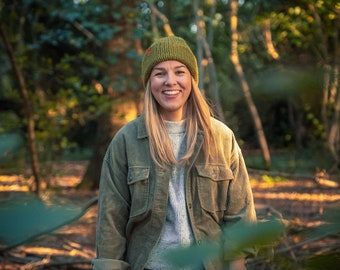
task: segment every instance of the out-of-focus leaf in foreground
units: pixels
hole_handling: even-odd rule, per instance
[[[248,249],[259,248],[265,246],[271,245],[283,235],[285,228],[282,222],[278,220],[270,220],[268,221],[240,226],[231,227],[224,231],[219,240],[214,242],[208,241],[200,245],[195,245],[188,247],[183,247],[171,250],[164,254],[164,258],[175,267],[180,268],[190,267],[194,268],[202,264],[206,260],[216,260],[223,258],[223,261],[230,261],[236,258],[241,253]]]
[[[70,223],[76,220],[82,216],[92,202],[84,206],[69,203],[65,204],[59,204],[47,205],[44,201],[37,197],[32,195],[23,195],[14,199],[0,203],[0,251],[14,247],[30,241],[37,237],[55,230],[62,226]]]

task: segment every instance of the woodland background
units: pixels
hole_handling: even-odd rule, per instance
[[[293,183],[298,187],[305,186],[305,181],[315,184],[320,194],[325,192],[324,186],[336,197],[340,180],[340,130],[339,45],[340,5],[338,1],[306,0],[234,0],[154,1],[56,0],[52,1],[26,0],[0,0],[0,172],[6,181],[15,175],[26,188],[24,194],[32,192],[43,198],[49,193],[66,189],[55,179],[69,174],[61,168],[77,162],[82,164],[82,172],[71,186],[76,193],[91,192],[95,194],[97,190],[102,159],[108,144],[116,132],[122,125],[138,116],[142,111],[143,89],[140,77],[140,64],[145,49],[157,38],[174,34],[184,38],[197,56],[200,76],[200,87],[213,106],[215,115],[233,129],[244,154],[251,176],[257,179],[254,183],[275,185]],[[9,187],[2,187],[3,194],[9,191]],[[332,202],[338,202],[337,196]]]

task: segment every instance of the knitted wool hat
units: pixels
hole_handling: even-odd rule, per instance
[[[179,37],[175,36],[170,36],[156,40],[145,52],[144,57],[142,61],[142,78],[144,86],[145,87],[152,71],[153,67],[161,62],[171,60],[175,60],[180,62],[186,65],[197,84],[198,82],[198,67],[196,58],[192,51],[185,41],[185,40]]]

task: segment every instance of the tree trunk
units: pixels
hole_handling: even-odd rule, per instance
[[[195,20],[197,28],[197,40],[201,47],[202,46],[204,52],[207,59],[207,63],[209,75],[209,87],[211,90],[213,95],[214,101],[215,106],[216,106],[215,110],[218,117],[221,121],[225,122],[224,114],[220,100],[219,89],[217,85],[217,81],[216,72],[214,61],[212,55],[209,44],[206,39],[205,23],[202,18],[203,14],[203,11],[199,9],[197,0],[193,4],[194,13],[195,15]],[[203,75],[200,80],[203,82]],[[199,66],[203,65],[199,61]]]
[[[115,134],[123,125],[137,117],[140,112],[142,96],[141,92],[142,86],[139,74],[139,69],[135,67],[137,60],[133,58],[128,57],[130,51],[133,50],[138,54],[142,54],[141,44],[139,40],[135,40],[133,32],[136,26],[132,23],[127,14],[121,16],[121,20],[112,22],[112,23],[120,26],[121,30],[106,43],[104,51],[108,55],[115,55],[118,59],[117,64],[108,66],[103,72],[110,78],[110,83],[105,89],[107,97],[112,103],[110,111],[102,114],[97,120],[97,131],[94,140],[93,154],[83,178],[78,188],[86,189],[88,188],[97,189],[99,185],[102,161],[109,143]],[[137,1],[126,1],[122,7],[122,15],[124,12],[124,8],[134,8]],[[112,7],[108,11],[108,15],[111,12],[117,12],[117,7]]]
[[[333,83],[331,89],[331,90],[334,94],[334,111],[332,120],[330,123],[327,142],[328,142],[328,146],[333,157],[335,161],[334,167],[332,169],[340,168],[340,102],[339,79],[339,67],[335,64],[334,70],[334,74]]]
[[[230,57],[233,64],[236,72],[240,81],[242,90],[245,96],[246,102],[249,108],[254,125],[259,144],[261,148],[266,168],[269,169],[271,166],[271,161],[270,154],[263,128],[262,123],[255,105],[252,98],[247,81],[246,81],[242,66],[240,62],[238,53],[237,49],[238,45],[238,33],[237,29],[238,19],[238,0],[231,0],[230,2],[231,12],[230,16],[231,38],[231,53]]]
[[[267,52],[273,59],[278,60],[279,60],[280,57],[277,51],[274,46],[271,33],[270,24],[270,19],[266,19],[264,22],[263,27],[264,37],[264,41]]]
[[[167,36],[173,36],[174,34],[171,27],[168,19],[164,14],[160,12],[157,8],[151,1],[147,1],[152,13],[151,18],[154,18],[154,20],[152,20],[152,25],[153,33],[158,35],[158,30],[157,25],[155,19],[155,17],[158,17],[163,23],[163,28]]]
[[[23,101],[24,110],[24,114],[27,122],[27,130],[28,138],[27,136],[28,148],[31,161],[31,167],[34,179],[35,187],[35,191],[39,196],[40,192],[40,187],[39,166],[38,157],[35,145],[35,130],[34,115],[31,103],[27,89],[24,77],[18,65],[15,57],[13,51],[12,47],[8,40],[7,36],[2,26],[2,24],[0,21],[0,34],[4,42],[7,52],[9,58],[12,65],[13,70],[19,82],[20,94]]]
[[[98,188],[99,184],[101,169],[104,155],[110,142],[115,134],[123,125],[137,117],[139,112],[140,112],[139,101],[132,97],[132,93],[126,93],[119,98],[116,98],[110,112],[104,113],[97,119],[97,130],[94,143],[93,154],[91,158],[81,183],[77,188],[84,189],[90,189],[94,190]]]

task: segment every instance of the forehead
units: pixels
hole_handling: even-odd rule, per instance
[[[175,68],[179,68],[186,67],[186,65],[181,62],[180,62],[176,60],[166,60],[168,61],[164,61],[159,63],[152,68],[155,69],[160,69]]]

